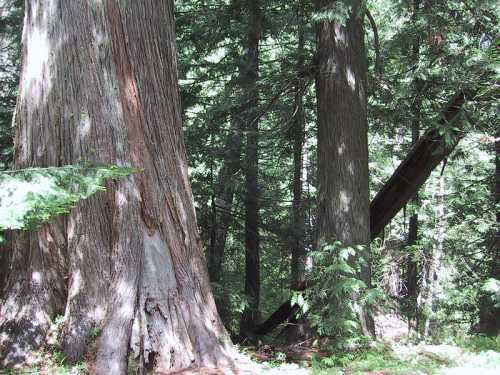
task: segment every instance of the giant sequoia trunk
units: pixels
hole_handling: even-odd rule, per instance
[[[370,242],[368,164],[366,77],[367,71],[364,40],[362,1],[355,1],[345,26],[333,21],[326,21],[318,25],[317,36],[319,65],[316,83],[318,114],[318,245],[339,240],[344,246],[361,245],[367,246],[367,251],[359,256],[365,257],[367,266],[362,268],[358,277],[370,286],[370,276],[368,247]],[[373,320],[364,312],[360,322],[364,332],[374,334]],[[334,9],[335,1],[319,1],[322,10]]]
[[[53,0],[26,1],[23,43],[23,69],[16,117],[15,168],[53,166],[85,162],[136,166],[143,170],[120,182],[110,183],[107,191],[83,202],[66,217],[57,219],[37,230],[13,234],[13,248],[0,315],[1,364],[8,365],[24,360],[30,351],[42,345],[51,319],[60,313],[65,315],[63,350],[69,359],[78,360],[85,352],[93,330],[102,328],[96,369],[99,374],[125,374],[130,346],[145,368],[166,373],[197,366],[215,366],[229,363],[228,349],[221,343],[225,333],[218,316],[210,289],[205,263],[201,250],[186,165],[176,73],[176,52],[172,1],[135,0],[81,1]]]

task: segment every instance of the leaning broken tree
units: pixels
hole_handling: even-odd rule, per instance
[[[474,97],[473,90],[461,89],[452,97],[443,111],[436,127],[429,129],[413,146],[406,157],[375,197],[370,204],[370,216],[371,238],[375,239],[390,221],[416,193],[429,177],[431,173],[454,149],[463,135],[458,118],[464,104]]]
[[[108,184],[108,190],[83,202],[67,216],[58,218],[38,229],[12,235],[12,254],[5,279],[0,315],[0,361],[5,366],[24,361],[31,351],[42,345],[52,320],[56,315],[64,315],[63,352],[69,360],[76,361],[84,356],[94,332],[100,332],[97,360],[97,374],[126,374],[128,353],[131,349],[143,369],[167,373],[190,367],[219,366],[231,362],[225,333],[214,304],[201,247],[188,177],[181,125],[180,105],[176,72],[176,55],[173,1],[133,0],[82,1],[52,0],[27,0],[23,39],[23,62],[21,84],[16,114],[15,168],[57,166],[84,162],[135,166],[142,171],[121,181]]]

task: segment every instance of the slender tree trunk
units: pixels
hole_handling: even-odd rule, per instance
[[[408,324],[410,329],[416,314],[416,301],[418,285],[418,264],[414,258],[413,250],[407,255],[406,268],[406,293],[408,313]],[[407,246],[413,246],[416,244],[418,237],[418,214],[414,211],[410,216],[407,242]],[[417,195],[412,201],[412,205],[413,205],[418,207],[419,201]]]
[[[220,283],[222,277],[224,256],[227,234],[233,218],[232,208],[236,182],[236,175],[239,171],[241,167],[241,153],[243,134],[242,123],[240,119],[236,118],[237,114],[232,113],[229,133],[226,141],[223,165],[219,173],[217,185],[214,193],[215,195],[216,215],[212,230],[214,231],[210,248],[208,262],[210,280],[216,283]]]
[[[437,181],[437,191],[434,199],[436,200],[435,213],[436,222],[434,239],[432,247],[424,252],[425,256],[422,268],[422,284],[420,294],[418,298],[418,320],[417,328],[423,339],[427,338],[429,334],[431,320],[431,316],[434,310],[434,306],[438,287],[438,280],[441,268],[441,262],[443,251],[445,236],[445,179],[442,172]]]
[[[297,57],[297,82],[295,88],[295,94],[293,112],[292,135],[293,150],[292,213],[292,219],[290,235],[291,263],[291,290],[296,291],[304,291],[306,284],[306,250],[305,243],[306,239],[305,222],[305,206],[303,200],[303,183],[304,163],[303,150],[305,142],[305,122],[304,95],[304,81],[300,78],[301,72],[305,71],[305,63],[304,12],[304,4],[301,0],[298,4],[297,15],[298,34]],[[292,316],[289,320],[290,325],[286,326],[286,334],[287,342],[291,344],[304,341],[311,337],[312,333],[309,325],[305,317],[300,317]]]
[[[230,318],[229,293],[228,289],[224,287],[223,272],[223,266],[227,236],[230,227],[233,221],[233,201],[237,179],[237,175],[241,168],[241,152],[243,137],[243,123],[236,113],[236,108],[231,111],[230,128],[230,132],[226,138],[225,152],[223,164],[218,176],[217,184],[214,190],[213,208],[214,212],[213,217],[211,239],[208,256],[208,269],[211,282],[218,284],[218,288],[219,293],[215,295],[215,300],[219,314],[224,324],[226,324]]]
[[[413,321],[416,315],[416,302],[418,283],[418,264],[414,258],[413,251],[408,255],[406,267],[406,286],[408,305],[408,323],[410,329]],[[422,82],[417,76],[413,83],[414,99],[412,105],[412,114],[413,118],[411,123],[412,139],[411,148],[415,145],[419,138],[420,134],[420,118],[422,99],[422,91],[423,87]],[[408,230],[407,246],[413,246],[417,243],[418,237],[418,215],[419,199],[417,191],[411,202],[411,211]],[[413,43],[411,55],[411,64],[413,64],[414,73],[418,67],[420,56],[420,40],[418,35]],[[420,6],[420,0],[413,0],[413,7],[412,22],[414,26],[416,23]]]
[[[434,305],[438,287],[438,279],[441,267],[441,261],[443,252],[445,237],[445,178],[443,172],[438,181],[438,190],[436,200],[436,206],[435,211],[436,221],[435,236],[433,246],[427,255],[424,266],[424,284],[422,288],[422,304],[421,308],[423,313],[423,325],[421,328],[422,337],[425,339],[429,336],[431,317],[434,310]]]
[[[360,245],[366,246],[365,253],[356,255],[365,259],[366,263],[358,277],[370,287],[369,247],[370,239],[370,223],[368,175],[368,162],[366,78],[367,70],[364,39],[362,1],[355,1],[345,26],[329,21],[318,24],[317,36],[319,64],[316,82],[318,113],[318,246],[337,240],[345,246]],[[359,318],[364,333],[374,335],[373,321],[365,310]],[[319,1],[322,10],[333,9],[335,2],[329,1]]]
[[[260,267],[259,244],[260,240],[259,231],[258,167],[258,117],[257,110],[259,98],[257,84],[259,72],[259,42],[261,37],[262,19],[260,0],[246,0],[245,5],[249,13],[249,19],[246,52],[240,68],[242,71],[241,78],[245,101],[248,105],[248,109],[245,114],[246,124],[246,147],[245,170],[245,243],[245,294],[249,306],[244,310],[241,320],[240,329],[242,336],[249,336],[254,331],[259,309],[260,293]]]
[[[303,169],[303,150],[305,139],[305,115],[303,99],[303,82],[299,77],[295,89],[295,93],[293,113],[292,135],[293,141],[293,173],[292,192],[293,196],[292,207],[292,218],[290,243],[291,251],[291,290],[302,290],[305,286],[305,265],[306,261],[305,244],[305,220],[303,200],[303,183],[302,179]],[[298,74],[304,71],[305,58],[304,43],[304,30],[303,25],[302,10],[300,9],[298,13],[298,36],[297,59],[297,70]]]
[[[411,329],[412,321],[416,316],[416,299],[418,292],[418,263],[414,258],[413,250],[411,251],[407,258],[406,269],[406,295],[408,303],[408,321],[409,327]],[[414,246],[418,240],[418,229],[419,225],[417,212],[420,202],[417,190],[417,193],[411,201],[411,214],[410,214],[408,231],[407,246]],[[414,114],[415,118],[412,122],[412,146],[418,141],[419,135],[419,121],[421,98],[415,98],[415,110]],[[418,92],[417,95],[421,95]]]
[[[42,345],[51,319],[60,313],[65,315],[63,349],[68,359],[76,361],[86,352],[93,329],[101,329],[97,359],[97,374],[126,374],[129,347],[133,350],[144,367],[152,371],[167,373],[191,367],[230,365],[229,349],[222,342],[226,335],[215,308],[199,238],[191,190],[187,177],[186,159],[181,126],[180,103],[177,82],[173,1],[132,0],[120,1],[112,0],[87,2],[59,0],[27,1],[24,29],[22,78],[16,117],[15,164],[17,168],[36,166],[54,166],[86,162],[135,166],[143,170],[122,181],[109,184],[107,192],[98,194],[83,202],[66,217],[55,219],[40,229],[13,235],[13,254],[0,315],[1,361],[4,366],[25,360],[30,351]]]
[[[495,161],[496,167],[495,176],[494,197],[494,201],[497,206],[496,219],[496,223],[497,227],[494,233],[494,237],[491,243],[490,249],[491,253],[490,277],[500,282],[500,209],[498,208],[500,205],[500,130],[498,130],[496,134],[495,147]],[[500,308],[494,306],[489,296],[482,296],[480,299],[480,307],[479,316],[480,320],[479,325],[479,332],[492,336],[498,336],[500,333]]]

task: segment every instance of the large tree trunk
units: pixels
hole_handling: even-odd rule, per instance
[[[332,21],[323,22],[318,25],[317,36],[319,65],[316,85],[318,112],[318,245],[339,240],[344,246],[362,245],[366,246],[366,252],[356,256],[365,258],[366,263],[358,277],[370,287],[369,246],[370,240],[369,207],[368,162],[366,78],[367,70],[364,39],[362,1],[355,1],[351,9],[351,13],[344,26]],[[374,334],[373,320],[363,311],[360,321],[363,331],[368,334]],[[331,1],[319,1],[322,10],[332,9],[336,3]]]
[[[259,249],[260,245],[259,226],[258,172],[258,116],[257,111],[259,98],[257,84],[259,72],[259,44],[261,36],[262,22],[262,13],[259,0],[246,0],[245,5],[249,15],[249,20],[246,51],[241,68],[241,85],[244,92],[244,99],[248,106],[245,116],[246,126],[245,191],[244,203],[245,207],[245,295],[249,305],[244,311],[241,319],[240,330],[243,337],[252,335],[258,316],[260,297],[260,260]]]
[[[10,232],[5,233],[5,232],[1,234],[4,236],[4,242],[0,242],[0,300],[2,299],[3,295],[2,295],[6,279],[9,273],[9,269],[13,252],[12,249],[11,236]]]
[[[136,166],[143,170],[118,183],[110,183],[106,193],[101,193],[82,203],[66,217],[53,220],[41,229],[13,235],[13,255],[0,316],[2,365],[10,365],[24,360],[30,351],[42,345],[51,319],[58,314],[65,314],[64,351],[69,359],[77,360],[84,354],[93,329],[102,329],[97,360],[97,374],[125,374],[130,345],[147,369],[167,373],[190,367],[230,364],[229,349],[220,341],[226,334],[218,316],[211,292],[197,228],[191,190],[187,177],[186,158],[182,135],[179,97],[176,73],[176,51],[172,1],[133,0],[121,1],[112,0],[91,2],[38,0],[26,2],[22,79],[16,117],[16,167],[53,166],[86,162]]]

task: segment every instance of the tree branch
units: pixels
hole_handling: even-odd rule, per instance
[[[381,61],[380,52],[380,44],[377,26],[375,21],[372,15],[369,11],[370,10],[366,9],[366,15],[369,21],[374,35],[375,53],[376,57],[375,64],[375,69],[378,73],[381,77],[383,73],[383,69]]]

